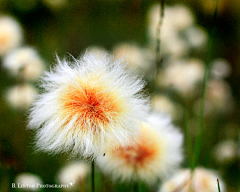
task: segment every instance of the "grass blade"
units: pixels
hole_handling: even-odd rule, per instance
[[[201,149],[202,134],[203,126],[203,120],[205,104],[206,97],[207,91],[207,84],[209,75],[210,67],[210,63],[212,59],[213,52],[213,48],[215,33],[216,31],[215,26],[217,13],[218,7],[218,0],[215,0],[216,4],[213,16],[212,24],[212,28],[210,31],[210,37],[208,49],[208,53],[206,62],[206,66],[205,71],[203,83],[203,88],[202,92],[200,109],[198,119],[198,125],[197,129],[196,138],[194,145],[194,154],[193,154],[191,170],[193,171],[195,168],[197,164],[199,157]]]
[[[221,192],[219,181],[219,179],[217,179],[218,191],[219,192]]]
[[[162,62],[161,53],[161,37],[160,39],[161,30],[163,22],[164,14],[164,0],[160,0],[160,9],[159,22],[156,33],[157,38],[156,45],[156,50],[155,67],[155,74],[153,79],[153,83],[152,87],[154,93],[155,92],[157,83],[157,80],[160,68]]]

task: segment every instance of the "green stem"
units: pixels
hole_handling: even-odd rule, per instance
[[[160,52],[161,45],[161,41],[160,37],[162,24],[163,24],[164,11],[164,0],[160,0],[160,12],[159,19],[160,17],[159,23],[157,29],[156,36],[157,34],[156,50],[155,67],[155,73],[153,81],[153,91],[155,91],[157,82],[157,79],[160,68],[162,62],[161,55],[161,50]]]
[[[219,192],[221,192],[219,181],[219,179],[217,179],[218,191]]]
[[[94,160],[92,160],[92,165],[91,163],[92,167],[91,178],[91,192],[95,192],[95,184],[94,181],[95,183],[94,178],[94,170],[95,172],[94,168],[95,170],[94,165]]]
[[[209,75],[210,67],[210,62],[212,59],[213,52],[213,48],[215,32],[216,32],[215,25],[218,7],[218,0],[216,0],[216,5],[215,10],[213,15],[213,19],[212,28],[210,31],[210,37],[208,49],[208,53],[207,58],[205,71],[203,83],[203,86],[200,109],[198,120],[198,124],[196,136],[196,139],[194,147],[194,152],[192,162],[191,170],[193,171],[195,168],[197,164],[199,157],[201,149],[202,134],[203,126],[203,120],[205,103],[207,91],[207,83]]]
[[[191,165],[191,161],[192,157],[191,158],[192,150],[192,144],[191,133],[191,129],[189,123],[189,111],[188,106],[186,103],[185,114],[185,129],[186,137],[187,153],[187,157],[189,166]]]

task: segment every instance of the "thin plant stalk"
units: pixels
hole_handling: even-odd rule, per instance
[[[155,73],[153,81],[153,91],[157,90],[156,89],[156,87],[157,79],[160,67],[162,62],[161,55],[161,37],[160,39],[161,30],[163,22],[164,14],[164,0],[160,0],[160,8],[159,23],[157,28],[156,37],[157,35],[156,50],[155,67]]]
[[[192,162],[191,170],[193,171],[195,168],[197,164],[199,157],[201,149],[202,136],[203,124],[203,120],[205,104],[207,91],[207,84],[209,75],[210,67],[210,62],[212,59],[213,51],[213,47],[215,34],[216,28],[215,30],[215,25],[218,7],[218,0],[215,0],[216,4],[213,16],[212,24],[212,28],[210,31],[210,37],[208,49],[208,53],[207,58],[205,71],[203,83],[203,88],[202,92],[200,109],[198,119],[198,125],[197,129],[196,138],[194,145],[194,152]]]
[[[95,192],[95,181],[94,174],[95,170],[94,161],[93,159],[91,165],[92,166],[91,179],[91,192]]]
[[[187,157],[189,166],[191,165],[192,153],[192,145],[191,132],[191,128],[189,124],[190,115],[189,113],[189,109],[187,103],[186,104],[185,111],[184,115],[185,113],[185,127],[186,139],[187,153]]]
[[[219,179],[217,179],[218,191],[219,192],[221,192],[219,181]]]

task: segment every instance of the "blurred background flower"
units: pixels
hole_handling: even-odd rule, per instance
[[[202,168],[198,167],[194,172],[192,178],[191,175],[190,170],[185,169],[181,170],[171,179],[165,182],[160,189],[159,192],[174,192],[176,191],[187,192],[191,190],[195,192],[218,192],[217,184],[216,180],[219,179],[221,190],[221,191],[225,192],[225,185],[219,177],[219,176],[215,171]]]

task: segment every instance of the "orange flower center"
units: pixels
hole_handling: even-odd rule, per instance
[[[115,118],[120,110],[119,106],[114,95],[106,91],[102,87],[84,86],[70,86],[67,90],[62,97],[62,101],[64,110],[64,114],[69,116],[69,121],[74,115],[74,117],[78,116],[77,123],[82,129],[86,125],[96,128],[100,126],[106,126],[112,120]]]
[[[142,135],[138,137],[135,144],[131,146],[125,148],[121,146],[120,146],[115,150],[112,151],[113,155],[124,160],[128,165],[138,167],[143,167],[148,164],[149,161],[156,159],[156,156],[159,154],[160,150],[160,146],[159,146],[157,141],[152,133],[148,133],[147,130],[142,130]]]

